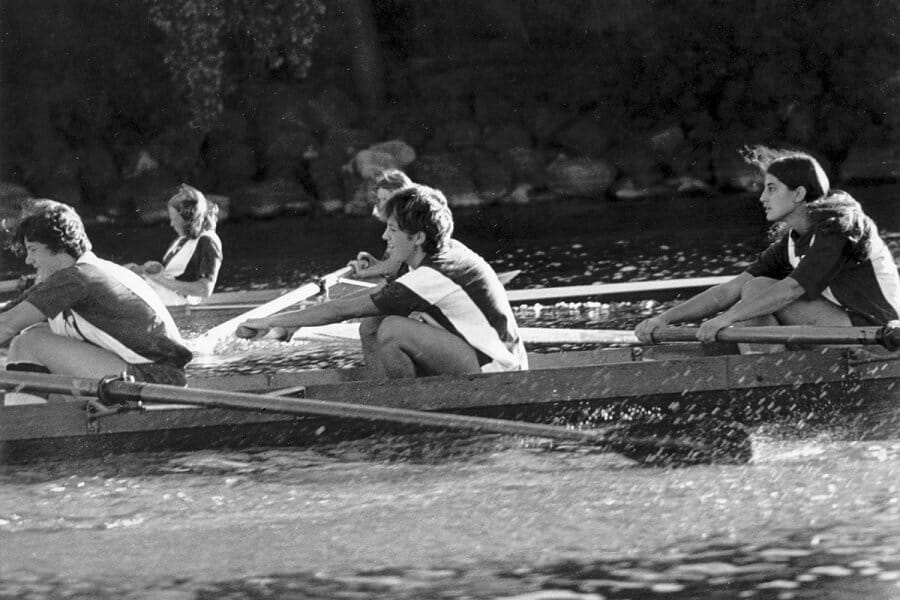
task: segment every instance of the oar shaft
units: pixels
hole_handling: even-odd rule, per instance
[[[886,345],[891,335],[896,335],[892,327],[821,327],[799,326],[762,326],[760,327],[731,327],[721,330],[715,338],[720,342],[776,344],[839,344]],[[658,329],[652,333],[654,343],[667,342],[685,342],[697,340],[698,328],[692,327]]]
[[[248,319],[267,317],[310,297],[331,286],[339,279],[348,275],[352,272],[352,267],[344,267],[333,272],[314,282],[307,283],[285,294],[251,310],[226,321],[214,327],[207,332],[195,343],[198,347],[217,340],[234,333],[235,329],[243,322]]]
[[[602,442],[605,438],[593,431],[572,429],[549,425],[464,415],[423,411],[302,398],[288,398],[245,393],[194,389],[121,381],[113,381],[106,384],[104,396],[112,400],[137,400],[148,403],[177,404],[301,415],[314,415],[344,418],[357,418],[415,425],[456,428],[584,442]]]
[[[432,426],[547,438],[559,440],[605,444],[626,439],[630,442],[677,448],[701,448],[701,445],[678,439],[652,438],[612,435],[601,429],[580,430],[551,425],[472,416],[299,398],[292,398],[236,392],[187,388],[118,380],[102,382],[68,376],[0,371],[0,388],[43,393],[53,393],[89,397],[102,397],[104,401],[131,401],[268,412],[299,415],[315,415],[343,418],[357,418],[423,426]]]

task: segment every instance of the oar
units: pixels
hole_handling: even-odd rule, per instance
[[[715,339],[720,342],[774,344],[853,345],[879,345],[893,351],[900,348],[900,321],[893,321],[884,326],[852,327],[780,326],[741,327],[731,327],[720,330]],[[675,327],[654,330],[652,337],[653,343],[697,341],[698,328],[692,327],[675,328]]]
[[[897,326],[879,327],[837,327],[774,326],[770,327],[733,327],[720,331],[717,340],[723,342],[833,344],[878,344],[891,348],[897,335]],[[519,327],[521,339],[527,344],[576,344],[643,345],[631,330],[528,327]],[[290,339],[315,342],[356,343],[359,338],[358,334],[359,324],[352,321],[298,329]],[[697,342],[698,327],[673,328],[655,331],[652,343],[677,342]],[[285,339],[283,331],[272,331],[268,337],[274,339]]]
[[[509,290],[507,295],[509,300],[514,303],[543,301],[596,296],[596,297],[656,293],[707,288],[732,280],[734,276],[711,276],[705,277],[667,280],[569,286],[529,289]]]
[[[680,452],[699,455],[710,450],[704,444],[663,436],[623,438],[614,434],[615,427],[607,429],[583,430],[543,424],[447,413],[433,412],[302,398],[286,398],[278,396],[181,387],[126,381],[120,379],[97,381],[67,376],[16,372],[0,372],[0,388],[11,389],[18,391],[97,397],[105,405],[130,402],[193,406],[298,415],[315,415],[344,418],[354,418],[424,426],[451,428],[546,438],[565,441],[584,442],[604,445],[625,443],[671,449]]]
[[[192,342],[192,346],[199,351],[210,350],[223,338],[233,334],[238,325],[247,319],[256,318],[265,318],[310,297],[314,296],[332,285],[339,279],[346,276],[352,271],[351,267],[343,267],[313,282],[307,283],[283,295],[222,323],[214,327]]]
[[[829,327],[795,326],[731,327],[719,331],[715,339],[720,342],[777,344],[844,345],[880,345],[895,351],[900,343],[900,323],[893,322],[883,327]],[[525,343],[566,343],[642,345],[632,331],[623,330],[546,328],[526,328],[519,329]],[[697,342],[698,327],[671,327],[654,331],[651,343],[680,342]]]

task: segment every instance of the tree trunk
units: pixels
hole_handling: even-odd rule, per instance
[[[342,0],[343,10],[347,25],[352,66],[352,74],[357,95],[368,111],[374,111],[383,103],[385,92],[383,60],[370,0]]]

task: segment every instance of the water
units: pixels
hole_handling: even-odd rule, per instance
[[[900,432],[890,426],[871,434],[899,400],[897,395],[875,398],[865,421],[819,422],[803,418],[759,427],[753,431],[754,458],[749,464],[700,466],[676,469],[644,468],[619,455],[507,436],[442,433],[391,435],[313,447],[125,455],[0,467],[0,598],[512,598],[523,600],[622,598],[900,598]],[[763,244],[764,224],[741,202],[711,206],[694,199],[688,207],[671,204],[643,218],[621,205],[490,210],[460,219],[459,237],[485,254],[498,269],[525,268],[513,287],[731,273]],[[334,243],[335,232],[373,251],[381,248],[373,223],[337,219],[313,224],[294,221],[223,225],[228,265],[222,281],[228,288],[267,281],[286,286],[340,266],[351,251]],[[260,370],[360,363],[358,352],[344,349],[339,356],[316,348],[297,353],[289,345],[235,343],[228,354],[194,370]],[[661,306],[645,301],[630,303],[574,303],[518,308],[518,318],[527,325],[629,327]],[[124,231],[125,246],[111,230],[94,231],[95,246],[124,259],[130,248],[163,248],[168,234],[161,229]],[[885,208],[881,228],[895,234],[900,224]],[[677,232],[662,226],[666,221],[681,218]],[[890,189],[874,195],[889,200]]]

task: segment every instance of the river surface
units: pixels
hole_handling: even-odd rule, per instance
[[[900,427],[885,427],[900,396],[871,398],[882,408],[867,421],[839,422],[800,418],[758,427],[752,432],[753,458],[749,464],[648,469],[616,454],[507,436],[438,433],[377,436],[355,441],[306,447],[133,454],[0,467],[0,598],[110,598],[209,599],[308,598],[585,600],[635,598],[900,599]],[[523,269],[512,288],[736,273],[765,244],[765,226],[756,203],[743,197],[596,204],[577,202],[486,209],[458,216],[457,237],[485,255],[497,270]],[[220,229],[227,253],[221,288],[290,286],[339,267],[359,249],[382,250],[377,224],[362,219],[333,219],[224,223]],[[287,344],[235,342],[220,357],[192,366],[193,372],[255,370],[361,364],[356,350],[302,349]],[[663,307],[655,301],[570,303],[516,308],[521,324],[626,328]],[[167,229],[90,228],[98,254],[124,261],[158,258],[170,238]],[[854,190],[889,238],[900,232],[895,186]],[[7,276],[19,267],[7,261]]]

